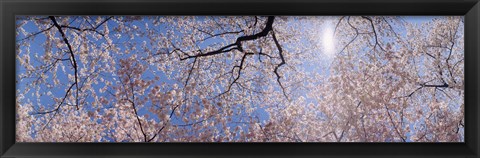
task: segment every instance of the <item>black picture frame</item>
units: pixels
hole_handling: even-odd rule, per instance
[[[1,38],[0,47],[0,138],[0,157],[155,157],[311,157],[421,157],[478,158],[480,154],[480,134],[479,130],[480,122],[479,117],[480,111],[478,98],[480,90],[478,86],[480,30],[480,5],[479,0],[227,0],[102,0],[0,0],[0,34]],[[15,19],[15,15],[465,15],[465,143],[460,143],[15,143],[15,136]]]

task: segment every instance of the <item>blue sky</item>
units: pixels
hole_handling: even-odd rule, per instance
[[[31,40],[30,48],[21,47],[22,54],[18,57],[22,58],[25,52],[30,51],[30,58],[34,66],[37,66],[43,64],[41,60],[34,60],[36,55],[42,56],[46,53],[43,44],[46,43],[44,34],[39,34],[32,38],[26,40]],[[48,91],[52,92],[54,96],[59,97],[65,94],[65,87],[49,87],[45,84],[35,87],[30,87],[31,83],[34,79],[25,79],[17,83],[17,91],[22,92],[29,88],[39,88],[41,93]],[[163,72],[157,72],[155,66],[150,65],[146,73],[144,73],[142,77],[147,79],[151,79],[157,76],[162,79],[154,84],[161,84],[163,83],[171,85],[176,84],[183,87],[183,82],[177,81],[172,79],[168,79],[167,75]],[[38,101],[34,96],[36,92],[32,90],[26,93],[26,101],[31,101],[36,109],[44,105],[46,111],[55,107],[54,100],[47,96],[42,96]],[[406,22],[420,24],[432,20],[434,16],[407,16],[402,17]],[[122,36],[121,38],[114,40],[115,43],[130,42],[136,42],[140,43],[144,40],[149,46],[151,43],[147,37],[135,37],[134,41],[127,36]],[[315,67],[315,63],[305,63],[304,68],[307,71],[316,71],[322,74],[329,75],[329,71],[325,70],[320,67]],[[264,109],[260,108],[255,111],[255,112],[262,122],[262,124],[270,117]],[[58,74],[58,79],[63,81],[67,80],[67,74],[72,73],[73,69],[68,69],[69,65],[68,61],[63,61],[63,64],[66,65],[66,74]],[[39,31],[33,22],[30,22],[23,26],[26,32],[32,33]],[[145,25],[142,23],[147,23],[149,27],[153,27],[153,20],[144,18],[142,22],[133,22],[141,29],[145,29]],[[161,120],[152,113],[148,111],[147,107],[138,109],[139,115],[149,114],[156,122]],[[22,73],[26,71],[25,67],[21,66],[17,59],[16,66],[17,74]],[[214,38],[205,43],[199,47],[203,47],[212,43],[218,43],[222,42],[219,38]],[[175,116],[172,121],[173,124],[185,124],[188,122],[183,122],[179,117]],[[99,89],[105,86],[104,82],[98,84],[94,84],[92,88],[98,93]],[[111,28],[117,27],[115,22],[107,22],[107,25]],[[26,36],[21,33],[17,35],[17,41],[25,38]],[[168,26],[161,25],[157,28],[162,31],[168,31],[163,28],[168,28]],[[85,102],[93,102],[95,98],[87,97]],[[74,21],[69,24],[73,26],[80,25],[78,21]],[[119,45],[119,48],[126,50],[128,45]],[[405,30],[397,28],[400,34],[405,34]],[[103,74],[113,79],[115,74]],[[243,118],[234,117],[233,119],[241,122]],[[136,46],[137,50],[142,50],[141,44]],[[126,58],[136,53],[133,52],[123,57]],[[233,128],[238,125],[233,123],[228,126]],[[90,106],[85,106],[89,110],[96,110]],[[83,63],[78,63],[80,69],[83,67]],[[410,134],[407,134],[407,141],[410,141]],[[48,76],[52,75],[52,71],[45,74]],[[316,102],[313,100],[307,100],[307,102]],[[326,58],[323,60],[331,61],[331,59]],[[57,51],[55,47],[53,47],[53,52]],[[276,91],[280,91],[280,87],[277,87]],[[72,83],[63,83],[67,86]],[[325,26],[319,26],[319,28],[325,28]],[[100,39],[99,43],[106,42],[101,40]],[[193,62],[193,60],[189,60],[188,62]],[[174,73],[179,73],[178,71],[174,71]],[[149,48],[153,50],[157,48]],[[118,64],[116,68],[120,68]],[[197,19],[202,21],[202,18]],[[414,125],[410,124],[411,128]]]

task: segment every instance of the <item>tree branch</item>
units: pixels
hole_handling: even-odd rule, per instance
[[[16,42],[23,41],[24,40],[32,37],[47,31],[54,27],[54,25],[49,26],[48,28],[35,33],[33,33],[29,35],[28,35],[25,37],[21,39],[17,40],[16,41]]]
[[[190,58],[194,58],[208,56],[219,54],[232,51],[233,50],[238,50],[242,52],[243,52],[242,42],[244,41],[248,41],[258,39],[258,38],[267,36],[270,31],[271,31],[273,27],[272,27],[274,20],[275,17],[273,16],[269,16],[265,27],[262,31],[256,34],[252,35],[238,37],[235,43],[232,43],[219,49],[215,51],[208,52],[204,54],[200,54],[194,55],[193,56],[187,55],[187,57],[179,59],[181,60],[185,60]]]
[[[51,121],[57,114],[62,104],[64,104],[65,101],[67,97],[74,85],[78,84],[77,83],[73,83],[68,89],[65,94],[62,100],[57,107],[53,110],[45,112],[39,112],[33,115],[40,114],[45,114],[55,112],[53,116],[52,117],[51,116],[49,120],[42,129],[43,131],[46,128]]]
[[[362,16],[362,18],[367,19],[370,23],[374,34],[375,40],[375,44],[374,48],[375,47],[378,45],[381,50],[384,51],[386,50],[380,45],[377,34],[373,21],[370,17],[364,16]]]
[[[282,89],[284,95],[287,99],[288,100],[289,100],[288,96],[286,94],[285,89],[281,83],[280,79],[281,77],[278,72],[278,68],[285,64],[286,63],[284,58],[283,56],[283,52],[282,48],[277,39],[274,32],[272,30],[272,37],[276,45],[279,52],[280,60],[281,58],[281,63],[277,64],[277,65],[274,70],[274,74],[275,73],[277,77],[277,81],[280,86]]]
[[[247,41],[255,40],[262,37],[266,37],[272,31],[272,36],[276,46],[279,52],[280,60],[281,58],[281,63],[277,64],[274,70],[274,72],[277,78],[277,81],[282,89],[284,95],[288,100],[288,96],[286,94],[285,89],[280,80],[281,77],[278,72],[279,68],[286,63],[283,55],[283,51],[281,46],[278,41],[273,31],[273,24],[275,17],[273,16],[269,16],[266,23],[265,27],[262,31],[252,35],[238,37],[235,43],[232,43],[221,48],[217,50],[205,53],[202,53],[194,55],[190,55],[186,53],[183,54],[187,56],[179,59],[184,60],[192,58],[196,58],[200,57],[211,56],[228,52],[230,52],[233,50],[239,50],[240,52],[244,52],[242,42]],[[236,81],[240,78],[240,74],[243,67],[244,62],[247,55],[251,55],[254,53],[245,53],[241,61],[240,66],[234,66],[231,72],[233,75],[233,70],[240,67],[238,75],[234,79],[232,83],[230,83],[226,91],[215,97],[221,96],[231,90],[232,85],[236,83]],[[262,53],[261,55],[264,55],[273,58],[273,57],[267,54]],[[187,77],[187,80],[191,77]],[[188,75],[190,76],[191,71]]]
[[[49,17],[52,21],[53,22],[55,27],[57,28],[61,35],[63,39],[63,40],[67,46],[69,50],[72,60],[72,65],[74,69],[75,81],[74,85],[76,85],[76,93],[75,97],[76,101],[76,106],[77,110],[79,110],[78,103],[78,97],[79,93],[78,84],[78,80],[77,63],[73,52],[72,47],[69,42],[66,35],[63,31],[61,27],[57,22],[54,16],[49,16]]]
[[[134,92],[133,83],[131,79],[130,75],[127,75],[127,76],[129,79],[130,83],[130,87],[132,95],[132,100],[128,100],[132,105],[133,111],[134,109],[134,113],[136,116],[136,118],[140,127],[142,133],[144,138],[144,141],[147,142],[147,137],[146,133],[145,133],[140,119],[136,109],[135,100],[135,96]]]
[[[245,60],[248,55],[252,55],[255,53],[245,53],[242,58],[240,63],[241,64],[237,66],[237,65],[233,67],[231,71],[230,71],[232,74],[233,75],[235,68],[239,68],[237,75],[234,79],[233,82],[230,83],[227,89],[227,90],[222,93],[216,96],[218,97],[229,92],[230,91],[232,86],[234,86],[232,85],[238,82],[236,81],[240,78],[241,74],[241,70],[242,71]]]
[[[384,106],[386,110],[388,116],[390,120],[390,121],[392,124],[395,130],[398,135],[402,140],[404,142],[406,142],[406,140],[400,133],[396,125],[393,121],[392,117],[386,104]]]

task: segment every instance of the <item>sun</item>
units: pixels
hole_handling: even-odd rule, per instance
[[[323,26],[322,32],[321,30],[322,37],[321,42],[323,54],[327,56],[328,57],[333,57],[335,54],[335,46],[334,29],[332,25],[333,24],[327,23]]]

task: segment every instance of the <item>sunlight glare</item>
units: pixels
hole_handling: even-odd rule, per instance
[[[334,33],[334,29],[332,25],[330,24],[325,24],[324,28],[323,26],[322,38],[323,54],[327,56],[328,57],[332,57],[335,53]]]

